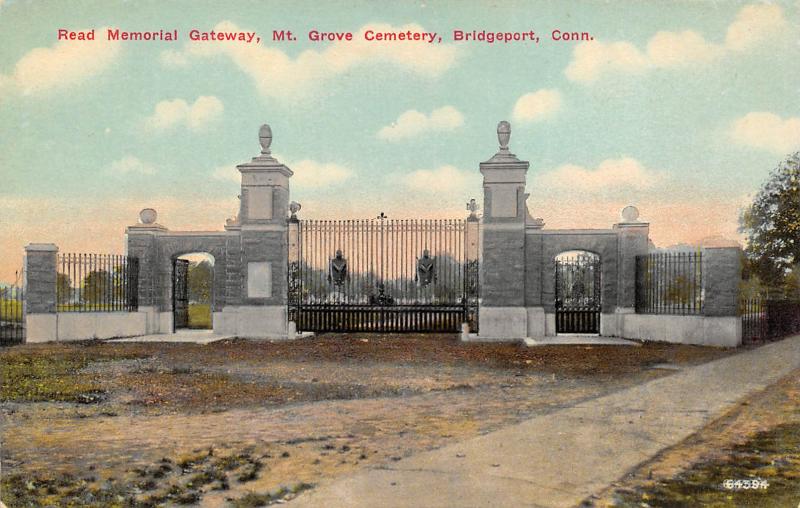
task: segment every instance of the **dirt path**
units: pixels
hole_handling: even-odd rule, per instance
[[[196,346],[110,345],[25,347],[8,352],[3,360],[24,386],[4,385],[2,462],[4,475],[22,474],[21,484],[5,485],[33,503],[63,504],[67,498],[88,506],[105,506],[132,495],[148,507],[173,502],[223,507],[249,493],[276,493],[281,486],[306,488],[370,465],[393,463],[410,456],[676,372],[653,366],[664,362],[678,368],[729,354],[723,351],[681,346],[553,348],[524,348],[514,345],[466,347],[454,341],[356,337],[348,339],[321,339],[291,345],[236,343]],[[101,390],[101,402],[87,405],[68,402],[88,388]],[[65,398],[66,402],[36,402],[43,394]],[[38,479],[33,492],[25,483],[29,477]]]

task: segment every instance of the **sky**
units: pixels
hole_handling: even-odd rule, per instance
[[[625,205],[635,204],[651,227],[651,239],[660,247],[718,237],[742,240],[737,230],[738,214],[783,157],[800,147],[800,1],[766,3],[692,1],[676,2],[355,1],[209,2],[0,0],[0,281],[11,281],[21,266],[24,244],[53,241],[62,252],[122,253],[125,227],[136,222],[140,208],[156,208],[159,223],[173,230],[219,230],[238,210],[239,175],[234,167],[259,153],[258,126],[269,122],[274,133],[273,154],[292,169],[291,198],[302,203],[301,218],[371,218],[382,211],[393,218],[466,217],[465,202],[483,197],[478,165],[497,151],[496,124],[503,119],[512,122],[511,151],[530,163],[528,208],[550,228],[609,228]],[[452,30],[536,31],[540,43],[453,42]],[[443,42],[365,43],[359,35],[368,30],[438,32]],[[129,31],[179,30],[178,42],[105,41],[105,27]],[[255,31],[261,42],[191,42],[189,30]],[[307,35],[312,30],[355,33],[353,42],[311,42]],[[58,30],[96,30],[96,41],[57,41]],[[552,30],[591,33],[590,41],[553,41]],[[272,30],[293,30],[297,41],[272,41]]]

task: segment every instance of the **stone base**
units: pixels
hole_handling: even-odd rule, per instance
[[[53,313],[46,313],[38,314],[30,313],[25,316],[26,337],[24,342],[29,343],[36,343],[56,341],[58,338],[58,325],[57,314]]]
[[[480,322],[479,333],[477,339],[480,341],[516,341],[528,337],[528,312],[526,308],[522,307],[479,307]]]
[[[147,317],[144,313],[136,312],[77,312],[73,313],[58,313],[58,328],[57,341],[71,341],[93,339],[105,339],[146,335]]]
[[[741,319],[737,316],[720,317],[666,315],[641,314],[628,314],[623,316],[622,337],[626,338],[721,347],[736,347],[741,345],[742,339]]]
[[[258,339],[285,340],[290,338],[286,306],[226,306],[222,312],[215,312],[213,317],[214,333],[222,335],[234,335],[241,338]]]
[[[546,336],[546,314],[543,307],[532,307],[527,309],[527,337],[534,338],[540,338]]]

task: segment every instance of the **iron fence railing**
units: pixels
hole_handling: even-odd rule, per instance
[[[755,343],[773,340],[796,333],[800,333],[800,300],[778,299],[769,299],[763,296],[758,295],[750,298],[745,298],[740,301],[740,311],[742,323],[742,337],[744,343]]]
[[[67,253],[58,255],[57,278],[57,312],[99,312],[134,311],[138,310],[138,285],[139,259],[121,255],[99,254]]]
[[[635,309],[637,313],[658,314],[695,315],[702,313],[704,296],[703,285],[702,254],[690,252],[676,252],[672,253],[656,253],[636,257]]]
[[[23,289],[19,283],[19,275],[14,285],[9,285],[0,287],[0,346],[5,346],[23,343],[25,338],[24,295]]]

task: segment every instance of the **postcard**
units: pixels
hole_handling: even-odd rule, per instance
[[[283,504],[300,507],[715,506],[800,506],[800,3],[794,0],[664,1],[378,0],[292,1],[0,0],[0,415],[0,506],[160,507],[164,506],[249,507]]]

